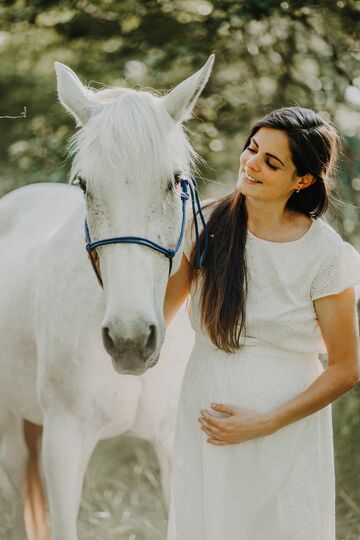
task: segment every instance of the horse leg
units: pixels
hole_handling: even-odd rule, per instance
[[[24,419],[24,434],[29,456],[26,475],[25,519],[29,540],[45,540],[49,538],[50,534],[48,523],[47,505],[44,487],[39,468],[39,454],[41,445],[42,427]]]
[[[77,540],[77,517],[81,499],[83,480],[86,468],[97,441],[96,431],[84,421],[67,414],[60,416],[45,416],[43,430],[43,460],[49,504],[51,527],[51,540]]]
[[[24,482],[26,474],[27,457],[28,457],[23,431],[22,419],[11,414],[2,416],[0,422],[1,433],[0,446],[1,464],[7,475],[11,487],[9,497],[11,504],[11,513],[12,532],[14,540],[26,540],[27,537],[25,528],[24,513]]]
[[[154,446],[156,455],[159,463],[160,473],[160,480],[165,503],[166,509],[168,513],[170,504],[170,493],[171,471],[171,454],[162,441],[157,441]]]

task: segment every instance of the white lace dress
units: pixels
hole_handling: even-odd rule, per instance
[[[173,458],[172,494],[168,530],[168,540],[335,540],[335,489],[331,405],[270,435],[235,445],[217,446],[210,444],[197,419],[201,409],[211,410],[212,402],[247,408],[261,412],[272,410],[294,397],[312,383],[324,369],[317,354],[326,352],[313,303],[315,299],[339,292],[354,285],[358,301],[360,294],[360,255],[351,245],[343,240],[333,228],[322,219],[317,219],[299,240],[283,243],[267,241],[248,233],[246,249],[249,271],[249,289],[246,307],[247,327],[244,346],[233,354],[228,354],[215,347],[207,335],[201,332],[198,294],[193,290],[189,307],[191,324],[195,332],[195,341],[183,379],[179,400]],[[188,226],[185,241],[185,252],[188,257],[194,237]]]

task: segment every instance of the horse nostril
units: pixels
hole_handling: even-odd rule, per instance
[[[110,336],[110,332],[108,327],[103,327],[102,332],[103,341],[105,346],[110,348],[113,347],[114,344],[112,339]]]
[[[147,339],[144,349],[146,356],[150,356],[156,349],[157,345],[157,339],[158,333],[157,326],[152,324],[149,327],[150,332]]]
[[[158,328],[156,324],[147,325],[145,322],[141,329],[137,328],[127,335],[124,335],[124,330],[121,334],[120,330],[114,334],[111,324],[102,327],[102,336],[105,349],[111,354],[134,354],[141,355],[146,361],[155,352],[158,346]]]

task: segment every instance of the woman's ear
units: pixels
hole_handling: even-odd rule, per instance
[[[304,189],[308,187],[317,181],[317,180],[314,176],[309,173],[305,175],[304,175],[298,183],[297,181],[297,185],[296,189]]]

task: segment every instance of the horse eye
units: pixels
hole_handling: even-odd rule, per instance
[[[174,180],[175,188],[178,188],[180,186],[181,182],[183,179],[184,178],[182,173],[179,171],[174,174]]]
[[[75,176],[77,177],[73,180],[72,184],[75,185],[79,186],[81,190],[85,193],[86,193],[86,182],[82,177],[78,176]]]
[[[175,192],[175,191],[178,187],[180,184],[181,179],[180,178],[179,173],[175,173],[172,179],[169,180],[167,186],[167,191],[170,192]]]

